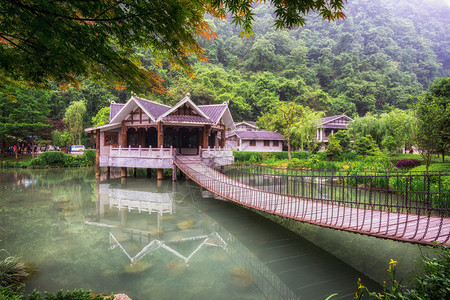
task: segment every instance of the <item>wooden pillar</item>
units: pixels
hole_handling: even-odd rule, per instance
[[[137,168],[133,168],[133,177],[136,177],[137,175]]]
[[[125,124],[125,120],[123,120],[121,126],[121,147],[126,148],[128,147],[127,142],[127,132]],[[121,167],[121,177],[127,177],[127,168],[125,167]]]
[[[226,138],[226,134],[225,127],[224,127],[221,132],[221,145],[220,145],[223,149],[225,146]]]
[[[209,126],[207,125],[205,125],[203,129],[203,135],[202,144],[202,148],[205,149],[208,147],[208,136]]]
[[[177,167],[174,165],[172,169],[172,181],[176,181],[177,179]]]
[[[109,180],[111,172],[111,167],[108,166],[107,169],[107,177]]]
[[[101,173],[100,164],[100,129],[97,129],[96,132],[96,177],[100,177]]]
[[[157,144],[158,148],[159,148],[163,147],[164,139],[164,131],[162,122],[158,122],[157,125]],[[157,179],[159,180],[164,178],[163,169],[157,169]]]

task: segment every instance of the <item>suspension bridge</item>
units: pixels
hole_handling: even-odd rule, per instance
[[[345,192],[348,196],[348,189],[338,183],[334,183],[336,178],[331,178],[328,188],[319,181],[324,178],[317,178],[317,187],[313,187],[312,181],[306,181],[302,178],[285,176],[286,187],[284,191],[278,191],[272,186],[271,190],[260,186],[252,186],[243,182],[225,175],[209,167],[198,157],[177,155],[174,161],[176,165],[185,175],[204,188],[221,197],[247,207],[278,216],[329,228],[389,239],[413,243],[432,245],[440,244],[450,247],[450,209],[446,204],[437,208],[432,206],[429,200],[423,205],[412,199],[416,192],[410,192],[402,196],[394,192],[381,194],[376,188],[369,190],[368,197],[358,197],[358,185],[352,187],[352,191],[356,190],[356,193],[350,192],[350,197],[346,197]],[[448,195],[435,194],[448,203]],[[290,187],[294,192],[290,194],[285,191]],[[295,191],[297,186],[297,191],[302,190],[302,195],[298,195]],[[277,176],[266,176],[276,180]],[[305,189],[312,192],[305,194]],[[318,191],[313,193],[313,188]]]

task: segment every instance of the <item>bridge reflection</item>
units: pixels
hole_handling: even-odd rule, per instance
[[[222,250],[225,255],[232,264],[228,267],[236,272],[237,280],[244,280],[238,276],[248,276],[247,280],[269,299],[295,299],[299,297],[268,267],[243,244],[212,218],[200,210],[196,203],[200,198],[198,188],[192,185],[186,184],[189,188],[187,192],[181,193],[177,191],[177,184],[165,185],[161,187],[159,192],[149,192],[132,185],[129,180],[126,185],[103,183],[98,184],[97,214],[86,217],[85,225],[110,228],[109,237],[109,250],[114,251],[121,250],[131,263],[136,263],[145,257],[162,255],[162,251],[172,256],[171,262],[183,261],[188,268],[190,264],[195,264],[194,258],[207,254],[207,248],[215,247]]]

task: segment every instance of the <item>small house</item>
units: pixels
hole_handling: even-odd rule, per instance
[[[239,151],[282,151],[283,146],[284,136],[276,132],[269,131],[259,130],[255,123],[246,121],[235,124],[236,130],[227,132],[226,137],[226,147]]]
[[[344,114],[340,115],[332,116],[319,119],[319,125],[317,131],[316,141],[328,143],[330,137],[335,133],[340,130],[347,130],[347,126],[353,119],[349,117]]]
[[[168,168],[175,169],[174,161],[177,155],[204,157],[208,157],[208,162],[217,165],[225,165],[233,162],[232,150],[225,150],[225,133],[228,128],[234,129],[234,123],[227,104],[203,105],[196,105],[187,95],[174,106],[170,106],[133,96],[124,104],[120,104],[112,102],[110,108],[110,122],[104,125],[85,129],[86,132],[96,139],[98,175],[100,167],[121,167],[123,172],[126,172],[126,168],[137,168],[158,169],[158,177],[162,177],[162,169]]]

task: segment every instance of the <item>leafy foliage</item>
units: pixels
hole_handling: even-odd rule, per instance
[[[416,137],[419,149],[425,161],[427,167],[430,166],[432,153],[441,153],[445,161],[445,155],[448,151],[450,144],[450,77],[442,78],[436,80],[430,88],[424,95],[417,104],[416,111],[419,122]]]
[[[77,83],[80,77],[91,77],[108,85],[125,86],[136,91],[143,91],[149,88],[154,91],[160,92],[164,91],[161,78],[151,69],[142,68],[141,59],[135,52],[135,47],[139,47],[150,52],[152,63],[165,61],[177,67],[183,68],[189,75],[192,71],[188,55],[204,60],[204,53],[196,39],[199,35],[208,38],[217,36],[204,18],[205,14],[223,20],[229,12],[233,24],[241,26],[243,35],[251,35],[253,22],[252,1],[245,0],[231,1],[195,0],[186,5],[184,1],[127,1],[126,3],[107,0],[91,1],[72,0],[68,1],[35,1],[1,1],[2,13],[0,29],[1,62],[0,77],[2,82],[20,80],[42,85],[50,80],[60,83]],[[306,2],[300,1],[273,1],[275,8],[275,28],[290,28],[305,24],[304,15],[313,10],[319,12],[322,18],[330,21],[344,18],[343,9],[343,0],[332,1],[330,6],[325,1],[311,0]]]
[[[85,102],[81,100],[71,103],[70,105],[66,110],[64,119],[63,120],[66,125],[67,129],[70,134],[72,144],[81,144],[81,136],[83,132],[83,117],[86,112],[86,107]]]
[[[379,153],[379,149],[375,141],[371,136],[372,135],[365,135],[367,136],[362,136],[356,139],[355,142],[355,149],[358,154],[363,155],[375,155],[378,151]]]
[[[421,163],[419,160],[415,159],[402,159],[398,161],[397,162],[395,165],[396,168],[403,169],[410,169],[421,165]]]
[[[13,256],[9,256],[4,259],[0,261],[0,288],[8,288],[12,290],[12,291],[16,291],[20,289],[23,285],[25,281],[31,274],[31,267],[19,261],[19,259]]]
[[[110,123],[109,122],[110,111],[110,107],[103,107],[103,108],[99,110],[97,114],[93,117],[92,118],[92,126],[99,126]]]
[[[334,159],[341,155],[343,152],[343,147],[340,145],[340,141],[333,136],[329,141],[328,145],[326,149],[326,153],[327,155],[330,159]]]
[[[360,279],[357,280],[355,299],[363,299],[366,295],[373,299],[403,299],[407,300],[432,299],[448,299],[450,296],[450,279],[449,275],[450,265],[450,248],[446,247],[440,247],[435,250],[437,257],[432,258],[428,256],[422,255],[422,260],[418,262],[422,266],[423,274],[417,275],[414,279],[415,283],[415,288],[407,288],[396,278],[396,274],[398,262],[391,259],[387,269],[391,287],[389,289],[384,281],[383,291],[377,292],[371,292],[366,286],[365,288]]]

